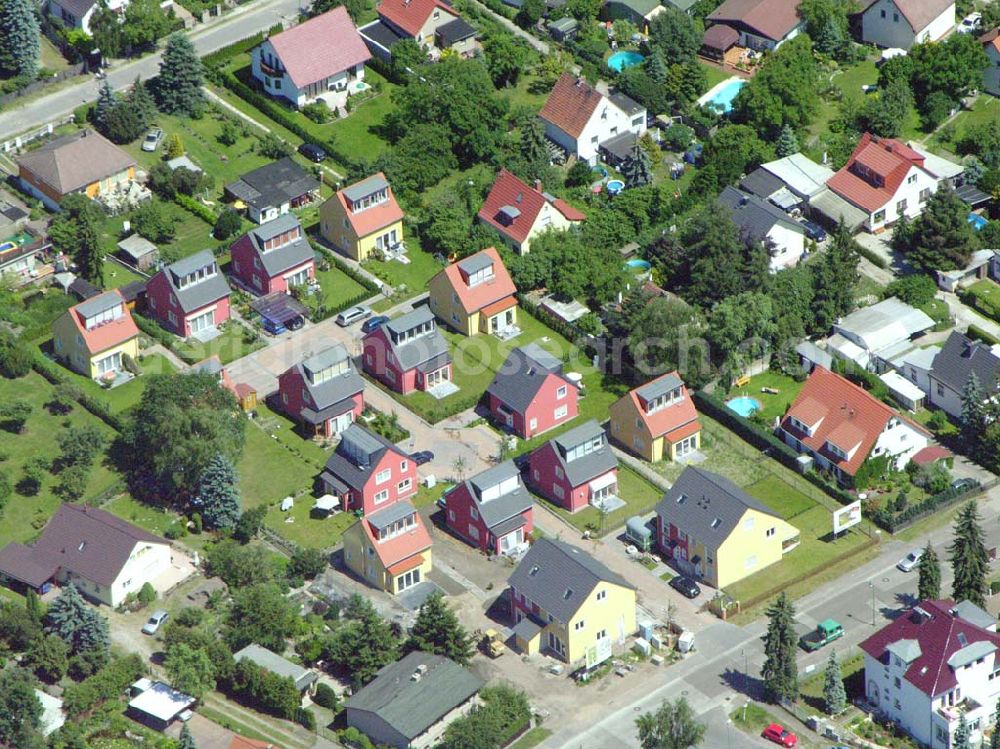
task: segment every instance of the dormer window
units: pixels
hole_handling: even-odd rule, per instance
[[[301,235],[300,227],[297,226],[290,230],[268,239],[263,242],[262,247],[263,251],[265,252],[285,246],[299,239]]]
[[[435,330],[435,325],[433,320],[428,320],[405,331],[390,331],[390,337],[394,345],[399,345],[407,343],[415,339],[431,333]]]
[[[563,596],[564,600],[568,600],[572,597],[573,593],[573,591],[571,588],[567,588],[564,593]]]
[[[379,205],[388,201],[389,197],[388,187],[382,187],[382,188],[350,202],[350,208],[353,213],[358,213],[374,206]]]
[[[667,392],[657,396],[646,402],[645,410],[647,415],[652,414],[660,410],[676,403],[683,399],[682,389],[678,387]]]
[[[494,277],[494,268],[492,262],[490,265],[480,270],[475,271],[467,276],[467,285],[470,287],[474,287],[490,280]]]
[[[566,462],[571,462],[597,451],[601,449],[605,443],[605,438],[602,432],[568,450],[565,451],[565,458]]]
[[[789,416],[789,422],[795,429],[804,433],[809,436],[813,436],[813,429],[800,420],[793,416]]]
[[[848,459],[848,454],[843,450],[830,441],[828,440],[825,445],[828,452],[837,457],[843,460]]]
[[[194,271],[183,276],[174,275],[175,286],[179,289],[183,289],[189,286],[215,276],[217,273],[217,265],[214,261]]]
[[[305,368],[305,373],[308,380],[311,385],[316,385],[329,380],[333,378],[347,373],[350,367],[349,362],[345,360],[334,364],[324,369],[314,372]]]
[[[124,313],[123,305],[119,303],[112,306],[100,312],[90,315],[84,319],[84,326],[86,330],[91,330],[107,323],[112,322],[122,317]]]
[[[380,542],[390,539],[407,532],[413,529],[416,525],[415,514],[410,514],[379,530],[378,537]]]

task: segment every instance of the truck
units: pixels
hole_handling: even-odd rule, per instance
[[[801,647],[808,652],[813,652],[840,638],[844,635],[844,630],[841,624],[832,619],[826,619],[818,624],[815,629],[801,637],[799,642]]]
[[[488,629],[481,634],[479,639],[480,645],[485,653],[491,658],[496,658],[502,655],[504,651],[504,644],[503,639],[499,632],[494,629]]]

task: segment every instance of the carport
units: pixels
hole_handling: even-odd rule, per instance
[[[862,210],[851,204],[829,189],[827,187],[809,200],[809,207],[812,215],[828,226],[835,227],[842,221],[852,232],[857,231],[868,219],[868,215]]]
[[[270,333],[277,334],[290,330],[295,330],[301,328],[308,313],[308,309],[297,300],[283,292],[277,292],[255,299],[251,304],[251,308],[261,316],[264,329]]]

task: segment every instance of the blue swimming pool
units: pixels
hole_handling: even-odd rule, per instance
[[[761,409],[761,404],[757,399],[747,396],[740,396],[729,400],[726,404],[728,408],[744,418],[751,416],[755,412]]]
[[[967,219],[968,223],[977,231],[981,230],[987,225],[988,221],[986,218],[978,214],[973,213],[969,213]]]
[[[745,79],[732,78],[719,84],[709,92],[710,93],[698,101],[704,106],[710,105],[724,113],[729,113],[732,109],[732,104],[739,92],[746,83]]]
[[[645,59],[644,55],[633,51],[619,51],[611,55],[607,61],[607,66],[612,70],[616,72],[620,72],[624,69],[641,65]]]
[[[614,196],[621,192],[625,188],[625,183],[621,180],[609,180],[607,183],[607,190],[610,195]]]

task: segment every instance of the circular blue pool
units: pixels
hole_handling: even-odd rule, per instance
[[[634,51],[618,51],[611,55],[607,61],[607,66],[612,70],[616,72],[620,72],[624,69],[641,65],[645,59],[644,55]]]
[[[612,196],[617,194],[621,192],[625,187],[625,183],[621,180],[609,180],[607,183],[607,192]]]
[[[757,399],[747,396],[739,396],[726,402],[727,407],[742,417],[746,418],[762,408],[761,404]]]

